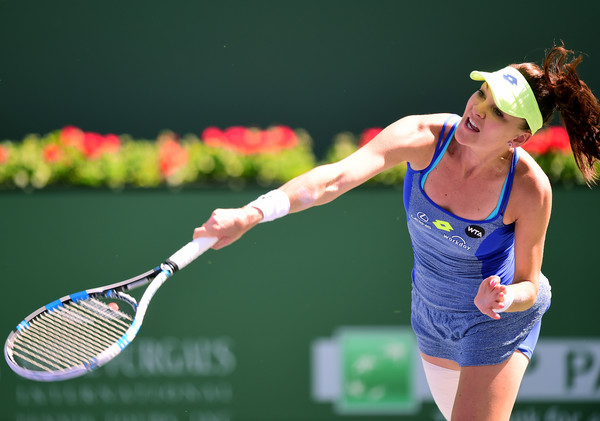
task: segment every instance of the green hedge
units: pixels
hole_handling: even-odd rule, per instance
[[[130,136],[85,132],[78,128],[70,126],[42,136],[30,135],[19,141],[0,141],[0,189],[40,189],[50,186],[81,186],[120,189],[128,187],[141,188],[165,186],[177,187],[219,183],[236,189],[250,183],[265,186],[279,185],[321,163],[334,162],[347,156],[372,139],[381,129],[371,128],[358,135],[347,132],[336,135],[323,161],[318,161],[312,149],[312,140],[305,130],[279,126],[263,129],[240,127],[231,127],[225,130],[209,127],[199,136],[189,134],[181,138],[168,130],[159,134],[156,139],[134,139]],[[568,184],[586,184],[577,168],[564,129],[560,127],[551,127],[541,131],[528,142],[526,148],[543,168],[553,183]],[[402,164],[380,174],[369,181],[370,185],[400,185],[406,171],[406,165]]]

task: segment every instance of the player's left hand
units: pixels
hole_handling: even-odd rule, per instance
[[[506,286],[501,284],[498,276],[492,275],[481,282],[477,295],[474,300],[474,302],[478,309],[484,314],[492,318],[497,320],[502,317],[494,311],[494,309],[498,310],[504,308],[504,297],[506,293]]]

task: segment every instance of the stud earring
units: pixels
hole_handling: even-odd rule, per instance
[[[513,144],[512,141],[509,141],[508,144],[509,148],[513,148]]]

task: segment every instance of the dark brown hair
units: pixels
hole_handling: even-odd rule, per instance
[[[581,56],[570,59],[574,52],[566,49],[562,45],[553,47],[546,55],[542,68],[533,63],[525,63],[512,65],[522,73],[530,85],[536,97],[545,125],[552,119],[554,111],[558,111],[564,126],[567,131],[576,163],[588,184],[593,183],[598,176],[595,169],[595,163],[600,161],[600,106],[596,98],[586,84],[577,75],[576,68],[582,60]]]

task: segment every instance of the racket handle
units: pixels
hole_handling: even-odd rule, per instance
[[[215,244],[218,239],[214,237],[199,237],[188,243],[172,255],[167,261],[176,265],[176,270],[180,270],[182,269],[197,258]]]

